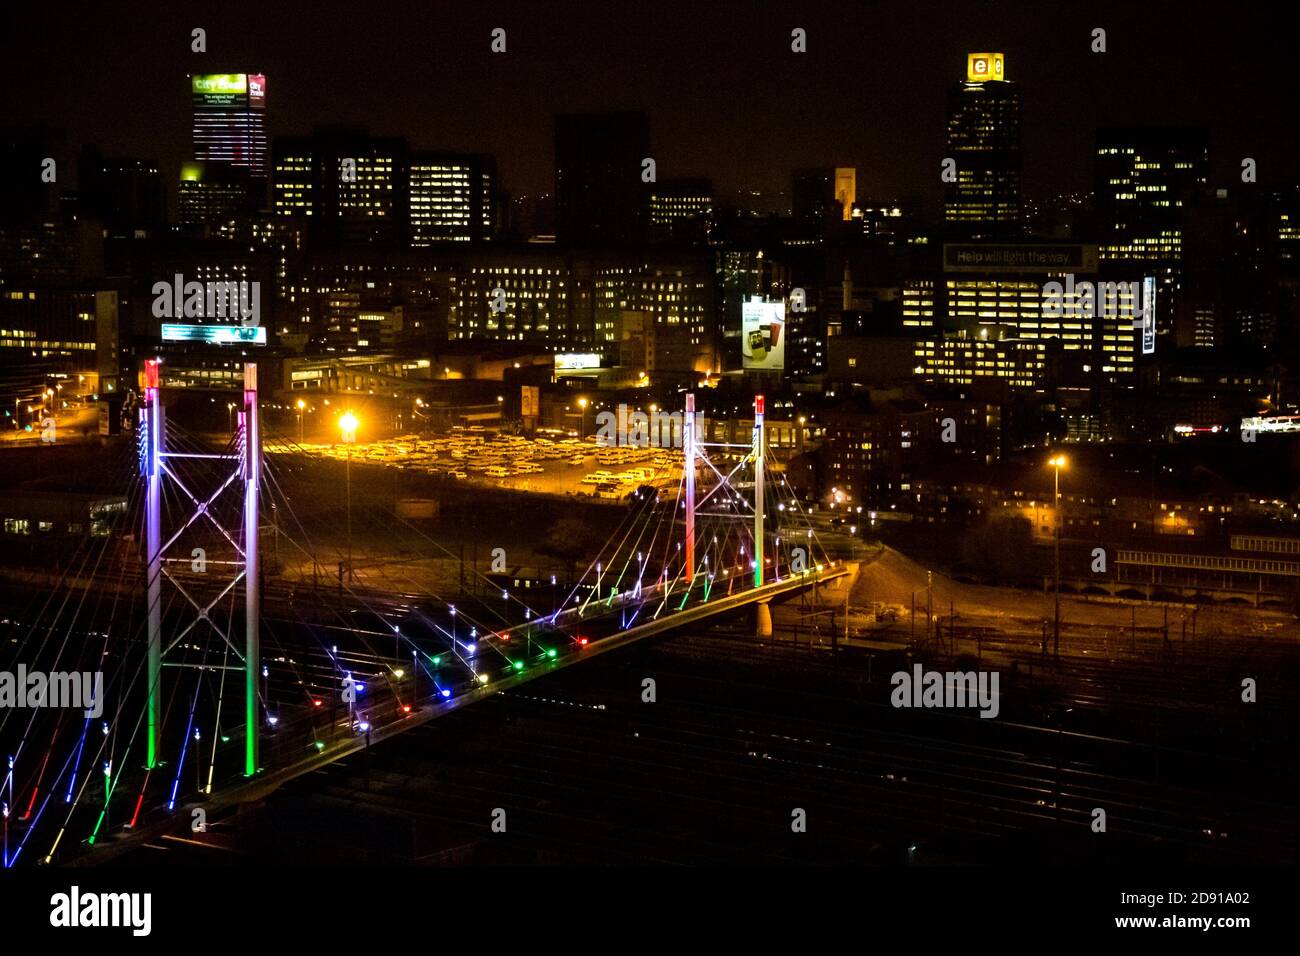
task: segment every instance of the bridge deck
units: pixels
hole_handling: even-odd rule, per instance
[[[185,805],[163,820],[100,841],[87,855],[70,862],[74,865],[96,865],[190,821],[193,809],[201,807],[210,815],[243,803],[262,799],[292,780],[364,750],[370,744],[379,742],[479,701],[599,655],[672,630],[750,605],[850,576],[852,569],[842,565],[821,571],[814,571],[704,602],[634,626],[589,645],[518,671],[513,671],[449,699],[426,704],[382,726],[376,725],[368,739],[360,734],[340,741],[291,765],[212,795],[209,800]]]

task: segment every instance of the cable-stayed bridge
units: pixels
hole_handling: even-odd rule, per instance
[[[263,431],[255,364],[248,364],[233,433],[220,448],[168,420],[158,361],[146,362],[135,439],[106,468],[121,468],[129,492],[124,537],[91,538],[64,568],[63,585],[36,596],[22,618],[5,622],[4,666],[48,674],[104,674],[96,706],[7,708],[0,714],[5,867],[90,859],[152,827],[186,824],[195,808],[213,810],[241,801],[395,733],[595,656],[752,607],[757,635],[771,634],[769,602],[836,583],[851,571],[826,556],[796,498],[789,493],[764,440],[764,398],[756,398],[753,433],[746,443],[700,442],[693,394],[684,397],[681,469],[634,496],[617,528],[571,581],[520,593],[477,571],[473,594],[392,577],[390,589],[356,581],[351,458],[345,464],[347,546],[339,554],[338,588],[285,581],[264,571],[268,523],[274,523],[274,549],[317,562],[322,536],[337,539],[337,528],[307,527],[285,490],[288,469],[312,462],[298,443]],[[345,445],[357,426],[344,416]],[[424,535],[429,552],[447,551]],[[358,528],[377,519],[362,511]]]

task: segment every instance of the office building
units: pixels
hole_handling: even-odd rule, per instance
[[[263,74],[239,73],[235,74],[197,74],[189,76],[192,108],[192,159],[201,162],[223,162],[247,169],[254,182],[264,184],[269,172],[266,124],[267,80]]]
[[[1183,297],[1184,247],[1188,209],[1195,196],[1204,192],[1207,183],[1208,137],[1204,131],[1184,128],[1103,129],[1097,136],[1095,188],[1100,260],[1119,269],[1157,277],[1157,337],[1172,336]]]
[[[177,196],[178,206],[177,220],[182,225],[206,234],[219,234],[249,210],[254,194],[254,188],[247,170],[228,163],[187,162],[182,164]]]
[[[440,152],[419,152],[411,154],[409,166],[409,236],[412,247],[422,247],[441,242],[474,242],[491,238],[497,229],[495,160],[487,155]]]
[[[650,185],[650,225],[653,238],[689,242],[707,242],[711,231],[714,211],[713,188],[709,179],[670,179]]]
[[[1004,56],[999,53],[969,53],[966,78],[951,90],[948,105],[945,160],[952,160],[955,165],[945,186],[944,221],[950,233],[969,238],[1010,237],[1019,230],[1021,215],[1021,95],[1017,84],[1006,79]]]
[[[149,238],[157,235],[165,222],[164,188],[158,165],[150,160],[126,157],[104,157],[93,146],[85,146],[80,152],[78,166],[78,215],[101,221],[107,238]]]
[[[305,218],[309,243],[320,249],[373,246],[392,247],[405,245],[409,239],[409,147],[403,138],[371,136],[364,128],[345,126],[318,127],[309,137],[285,137],[275,139],[272,208],[277,216]]]
[[[795,171],[792,178],[791,205],[792,216],[798,224],[820,228],[831,222],[851,220],[856,198],[856,169],[852,167],[803,168]]]

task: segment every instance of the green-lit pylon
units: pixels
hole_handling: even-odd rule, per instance
[[[260,667],[260,569],[258,520],[261,464],[260,430],[257,393],[257,365],[246,362],[245,367],[242,452],[244,485],[245,615],[245,775],[251,777],[257,772],[259,727],[257,696]]]
[[[761,587],[763,583],[764,555],[763,541],[764,537],[764,414],[765,400],[763,395],[756,395],[754,405],[755,413],[753,439],[754,475],[754,519],[753,546],[755,566],[754,571],[754,587]]]

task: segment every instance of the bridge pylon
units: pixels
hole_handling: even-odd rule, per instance
[[[147,694],[146,765],[150,770],[159,765],[162,740],[162,676],[164,667],[243,670],[245,679],[245,777],[257,773],[259,724],[257,692],[260,667],[260,563],[258,525],[262,460],[256,364],[245,362],[243,398],[232,452],[214,453],[181,451],[168,442],[165,411],[161,399],[161,359],[148,359],[144,369],[144,400],[139,412],[138,448],[141,474],[145,482],[145,548],[147,603]],[[169,660],[176,648],[195,632],[213,631],[240,663],[236,667]],[[233,550],[233,561],[209,561],[205,548],[184,552],[179,543],[189,530],[206,524],[216,530],[218,539]],[[208,493],[193,487],[193,478],[180,474],[180,464],[188,458],[228,463]],[[244,593],[244,640],[241,647],[233,639],[234,614],[224,629],[213,610],[242,586]],[[242,505],[240,522],[228,528],[218,519],[216,504],[229,487],[242,483]],[[229,580],[216,580],[217,595],[201,594],[180,568],[188,565],[191,572],[206,574],[209,563],[232,570]],[[176,622],[178,633],[164,636],[162,613],[165,590],[182,599],[177,605],[191,612]],[[182,502],[182,513],[169,517],[171,527],[164,529],[163,494],[166,483]],[[221,737],[213,733],[213,747]]]
[[[699,573],[709,571],[696,565],[697,545],[697,519],[710,516],[710,512],[700,510],[701,506],[720,496],[718,491],[728,491],[750,504],[752,511],[752,543],[753,586],[757,588],[764,585],[766,556],[765,475],[766,438],[764,425],[765,396],[756,394],[754,402],[754,426],[749,443],[718,443],[699,440],[694,393],[686,393],[683,423],[683,456],[685,508],[684,575],[689,585]],[[746,453],[742,466],[752,466],[753,483],[752,500],[742,491],[739,466],[726,474],[709,464],[708,447],[718,447],[731,454]],[[717,485],[706,493],[701,500],[697,498],[697,470],[702,463],[719,478]]]
[[[689,392],[685,397],[685,409],[683,427],[685,501],[685,569],[688,588],[693,581],[696,568],[695,560],[696,546],[695,523],[696,512],[695,487],[697,456],[697,449],[695,395]]]
[[[764,510],[764,476],[765,434],[764,427],[765,399],[764,395],[756,395],[754,402],[754,419],[752,456],[754,465],[754,500],[753,504],[754,520],[753,540],[754,560],[754,587],[761,587],[764,579],[764,539],[765,533]]]

